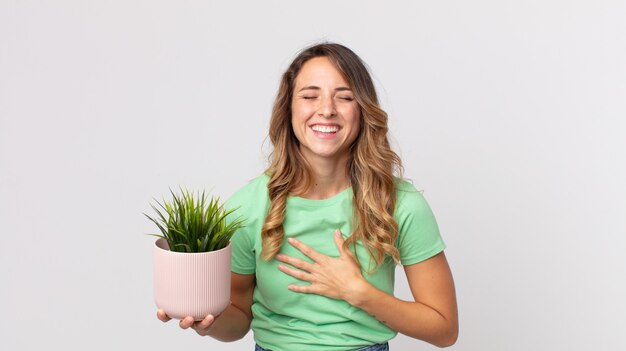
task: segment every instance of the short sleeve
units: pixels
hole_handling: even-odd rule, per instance
[[[399,235],[397,241],[397,246],[400,253],[400,260],[403,265],[409,265],[417,263],[432,257],[444,250],[446,246],[440,234],[436,220],[430,207],[423,196],[421,192],[417,191],[413,185],[405,181],[400,181],[397,188],[397,199],[395,215],[394,216],[399,226]]]
[[[251,231],[251,224],[247,221],[243,223],[243,227],[239,228],[234,234],[231,239],[232,248],[231,269],[232,272],[240,274],[253,274],[256,270],[256,265],[254,247],[254,243]],[[224,207],[227,210],[235,208],[236,210],[227,216],[226,221],[228,224],[239,217],[246,218],[246,208],[240,205],[236,198],[231,198],[226,203]]]

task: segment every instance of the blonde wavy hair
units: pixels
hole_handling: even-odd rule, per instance
[[[342,45],[334,43],[322,43],[307,48],[300,52],[283,74],[273,107],[270,124],[269,135],[273,148],[270,158],[270,164],[265,173],[270,177],[268,187],[271,203],[269,211],[262,229],[262,250],[261,257],[266,260],[272,259],[280,250],[284,237],[283,223],[287,199],[290,194],[304,193],[312,185],[311,168],[299,150],[299,142],[294,133],[291,122],[291,103],[294,90],[295,80],[303,65],[309,60],[316,57],[327,57],[342,74],[352,90],[361,112],[360,131],[350,150],[350,157],[347,166],[353,192],[353,231],[344,244],[349,250],[360,265],[356,252],[356,245],[359,240],[369,253],[376,267],[383,263],[386,255],[390,256],[395,262],[399,262],[399,252],[394,244],[398,235],[398,225],[393,217],[396,198],[396,176],[402,177],[402,165],[399,156],[391,149],[388,139],[387,113],[380,108],[372,79],[364,63],[354,52]]]

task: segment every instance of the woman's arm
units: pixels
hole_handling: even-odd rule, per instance
[[[360,282],[345,300],[351,304],[364,310],[389,327],[401,333],[430,343],[440,347],[452,346],[456,341],[458,333],[458,317],[455,290],[451,272],[444,253],[441,253],[425,261],[404,267],[414,301],[403,301],[380,290],[365,281]]]
[[[278,260],[293,266],[279,265],[280,270],[298,279],[309,282],[308,286],[291,285],[287,288],[293,291],[305,293],[312,293],[343,300],[367,312],[391,328],[403,334],[443,347],[455,344],[458,332],[458,320],[455,290],[451,272],[443,252],[427,260],[405,267],[407,278],[415,301],[403,301],[376,288],[364,279],[356,262],[343,247],[343,239],[340,233],[335,231],[335,241],[340,253],[340,257],[334,258],[322,254],[293,238],[288,239],[291,244],[315,262],[311,263],[299,259],[282,255],[276,256]]]
[[[194,322],[193,317],[188,316],[180,321],[180,327],[184,329],[193,328],[199,335],[204,336],[208,335],[218,340],[226,342],[238,340],[244,337],[250,329],[250,325],[252,318],[251,306],[253,293],[255,285],[255,274],[244,275],[235,273],[231,273],[231,303],[220,315],[216,317],[209,315],[202,321]],[[165,322],[170,319],[162,310],[158,310],[158,318]]]

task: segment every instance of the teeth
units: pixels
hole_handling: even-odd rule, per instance
[[[310,128],[315,131],[327,133],[333,133],[338,131],[338,126],[327,126],[315,125]]]

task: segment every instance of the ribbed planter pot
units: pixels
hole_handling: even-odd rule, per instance
[[[154,294],[157,307],[163,310],[170,318],[181,319],[191,315],[196,321],[204,319],[208,314],[218,315],[230,304],[231,262],[231,253],[232,247],[230,243],[227,247],[217,251],[198,253],[183,253],[170,251],[166,240],[162,238],[155,241],[154,254]]]

